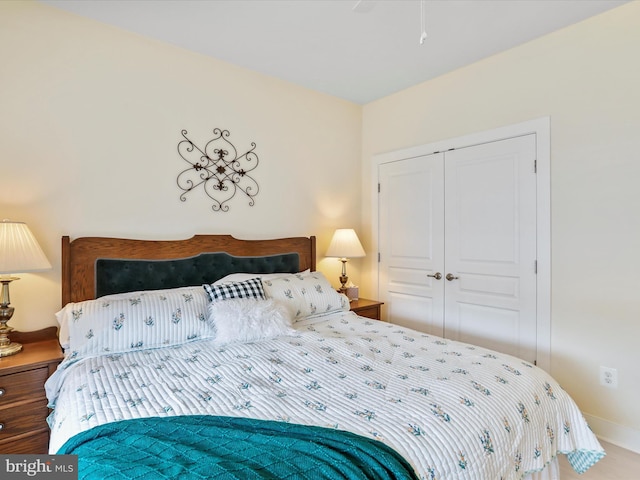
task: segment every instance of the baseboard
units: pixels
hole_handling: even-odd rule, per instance
[[[640,454],[640,431],[621,425],[612,422],[592,415],[585,414],[584,416],[590,426],[598,438],[615,445]]]

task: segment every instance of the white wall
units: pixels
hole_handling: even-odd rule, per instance
[[[10,324],[20,330],[35,330],[55,323],[54,312],[60,308],[60,237],[93,235],[161,239],[185,238],[200,233],[226,233],[241,238],[268,238],[303,235],[318,235],[318,265],[336,286],[341,263],[322,257],[335,227],[358,227],[360,207],[361,106],[347,102],[45,6],[35,2],[0,2],[0,176],[0,217],[24,221],[32,228],[54,268],[46,273],[21,275],[21,280],[11,284],[11,303],[17,310]],[[190,138],[201,145],[212,138],[215,127],[228,129],[237,148],[246,150],[255,141],[261,165],[254,172],[261,189],[252,208],[244,198],[235,197],[228,213],[212,212],[211,202],[201,191],[192,191],[183,203],[175,179],[186,166],[176,152],[182,128],[188,130]]]
[[[363,231],[367,232],[371,223],[371,163],[373,155],[469,134],[545,116],[551,118],[552,262],[552,373],[573,396],[600,434],[640,452],[640,350],[637,343],[640,336],[640,250],[640,197],[638,186],[640,179],[640,63],[640,1],[631,3],[534,41],[365,106],[363,114]],[[618,368],[620,388],[613,390],[599,386],[599,365]],[[373,280],[363,291],[373,291]]]

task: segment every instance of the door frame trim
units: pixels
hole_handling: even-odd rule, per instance
[[[378,190],[380,164],[398,161],[452,149],[472,146],[530,134],[536,134],[536,147],[537,169],[536,187],[537,267],[537,298],[536,303],[537,313],[536,326],[537,342],[536,351],[537,365],[549,373],[551,364],[551,225],[550,118],[547,116],[520,123],[399,150],[375,155],[372,158],[372,174],[371,203],[372,207],[371,230],[372,250],[379,253],[378,223],[379,219]],[[378,255],[370,255],[370,268],[373,276],[373,284],[378,296],[380,291]]]

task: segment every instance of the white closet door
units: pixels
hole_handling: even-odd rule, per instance
[[[438,272],[443,276],[444,223],[443,154],[433,154],[380,165],[379,170],[379,242],[380,252],[379,275],[380,297],[385,303],[386,317],[395,323],[439,336],[443,335],[444,280],[432,277]]]
[[[536,360],[536,215],[535,134],[449,151],[445,159],[445,273],[457,278],[445,281],[445,337],[487,347],[532,361]]]

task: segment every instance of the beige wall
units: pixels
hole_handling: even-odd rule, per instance
[[[334,228],[359,226],[360,215],[361,106],[347,102],[38,4],[22,2],[0,2],[0,176],[0,217],[24,221],[31,227],[54,267],[49,273],[20,275],[22,279],[11,285],[11,300],[16,312],[10,324],[19,330],[33,330],[56,323],[53,314],[60,306],[60,237],[90,235],[119,236],[138,238],[186,238],[198,233],[229,233],[241,238],[267,238],[301,235],[318,235],[319,266],[337,286],[340,262],[322,257]],[[261,189],[252,208],[244,198],[236,197],[225,214],[211,211],[211,201],[197,190],[181,203],[175,177],[186,167],[176,152],[182,128],[201,146],[212,137],[214,127],[229,129],[231,141],[243,150],[255,141],[261,165],[254,172]]]
[[[640,69],[637,58],[640,47],[640,3],[636,2],[363,107],[358,106],[32,2],[0,2],[0,163],[3,185],[0,191],[0,217],[28,222],[55,268],[50,273],[26,274],[12,285],[13,327],[30,331],[54,323],[53,313],[60,305],[60,235],[98,235],[149,238],[184,238],[197,233],[229,233],[245,238],[318,234],[320,269],[336,280],[339,263],[322,257],[334,228],[352,226],[359,229],[365,249],[371,244],[371,158],[375,154],[433,142],[545,116],[552,118],[552,371],[588,415],[598,432],[640,451],[640,378],[637,340],[640,336],[639,259],[640,229],[638,183],[640,176]],[[185,128],[195,141],[207,141],[214,127],[227,128],[239,148],[255,141],[261,164],[256,173],[261,189],[253,208],[238,198],[227,213],[213,213],[207,198],[194,191],[183,204],[174,180],[182,167],[175,148]],[[599,365],[618,368],[620,388],[610,391],[597,385]],[[362,293],[373,295],[373,280],[359,274],[357,261],[350,263],[350,276],[361,279]]]
[[[637,343],[640,338],[640,193],[640,63],[640,1],[632,3],[363,107],[363,231],[367,232],[371,223],[371,161],[375,154],[421,145],[546,116],[551,119],[552,271],[552,373],[578,402],[597,432],[640,451],[640,350]],[[599,386],[599,365],[618,368],[619,389],[613,390]]]

